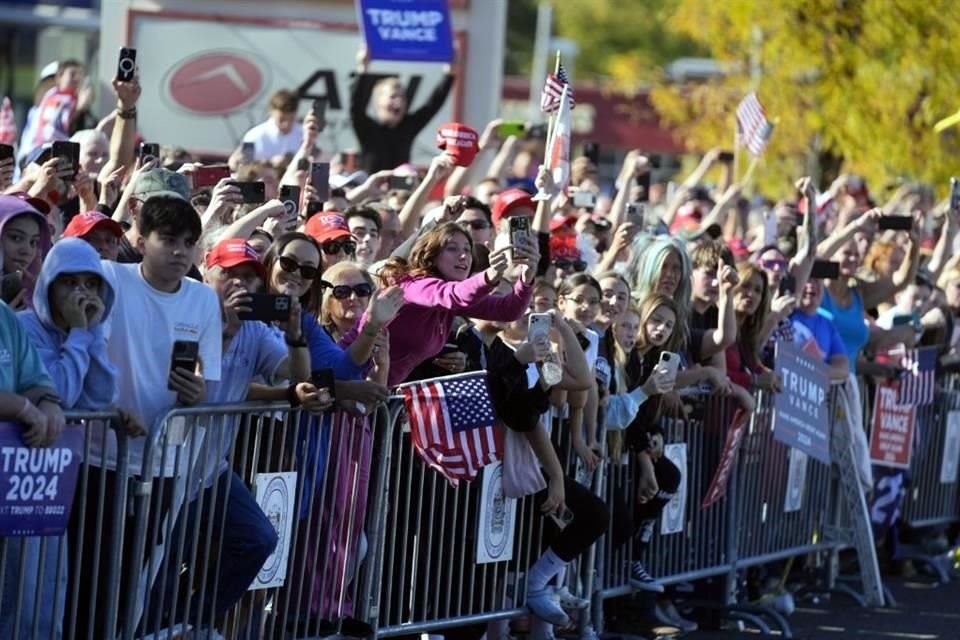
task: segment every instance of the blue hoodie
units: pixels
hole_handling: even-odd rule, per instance
[[[48,290],[54,280],[62,274],[77,273],[93,273],[99,275],[102,281],[100,296],[105,306],[104,321],[108,318],[115,300],[114,290],[102,267],[99,255],[87,242],[77,238],[64,238],[55,244],[45,258],[33,294],[33,309],[20,312],[18,318],[28,333],[53,381],[66,409],[103,409],[113,404],[117,387],[117,371],[108,359],[102,321],[86,329],[71,329],[68,333],[57,327],[52,318]]]

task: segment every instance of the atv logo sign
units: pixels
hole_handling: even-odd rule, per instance
[[[175,64],[169,73],[165,86],[170,99],[177,107],[198,115],[219,115],[232,113],[254,102],[260,95],[266,85],[262,65],[248,55],[226,51],[211,51],[197,54]]]

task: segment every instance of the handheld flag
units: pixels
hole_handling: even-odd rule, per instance
[[[772,123],[767,119],[765,111],[759,101],[755,92],[751,92],[739,104],[736,114],[740,144],[747,147],[750,152],[755,156],[761,155],[774,128]]]
[[[547,76],[544,88],[541,95],[541,111],[545,113],[554,113],[561,107],[561,96],[565,88],[567,89],[570,102],[571,110],[575,105],[572,88],[565,70],[562,64],[558,64],[556,75],[550,72]]]
[[[546,166],[551,171],[554,183],[561,192],[566,189],[570,178],[570,152],[572,132],[572,121],[571,112],[572,106],[569,99],[569,86],[563,88],[558,112],[556,112],[553,132],[546,149]]]

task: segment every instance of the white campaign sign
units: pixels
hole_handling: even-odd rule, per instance
[[[958,467],[960,467],[960,411],[950,411],[947,415],[947,419],[944,444],[943,445],[943,458],[941,467],[940,482],[943,484],[951,484],[956,482],[958,477]]]
[[[788,454],[789,460],[788,474],[786,490],[784,502],[784,513],[799,511],[802,506],[807,473],[809,456],[800,450],[791,447]]]
[[[286,577],[293,531],[297,518],[295,506],[295,498],[297,483],[297,472],[283,472],[281,473],[257,473],[254,479],[257,502],[277,532],[278,542],[276,549],[267,559],[248,590],[264,589],[282,586]]]
[[[663,509],[661,524],[661,535],[683,532],[687,498],[687,443],[677,443],[664,445],[664,455],[677,466],[681,474],[681,480],[676,493]]]
[[[274,91],[285,88],[309,96],[324,96],[328,99],[327,126],[317,143],[328,154],[359,148],[349,121],[350,76],[356,66],[355,55],[363,39],[355,28],[325,27],[315,23],[286,25],[205,19],[202,15],[194,19],[137,13],[133,19],[130,46],[150,55],[139,55],[137,62],[144,94],[138,104],[141,133],[149,141],[182,146],[197,153],[229,153],[236,148],[247,129],[268,119],[268,100]],[[374,74],[397,74],[408,88],[412,82],[418,83],[411,109],[419,108],[442,78],[442,65],[376,61],[370,68]],[[414,161],[424,162],[437,153],[434,139],[439,125],[456,119],[453,114],[456,87],[437,116],[424,128],[413,147]],[[305,115],[311,104],[310,98],[301,100],[300,116]]]
[[[482,487],[477,539],[476,558],[477,564],[481,564],[508,561],[513,557],[517,500],[506,497],[502,486],[502,461],[483,467],[482,476]]]

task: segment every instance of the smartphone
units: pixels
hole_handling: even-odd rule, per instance
[[[649,201],[649,195],[651,183],[651,172],[647,171],[646,173],[635,177],[635,181],[640,190],[639,199],[640,202],[645,202]]]
[[[237,317],[241,320],[257,320],[267,322],[288,320],[290,316],[290,306],[291,300],[289,295],[281,295],[254,293],[250,295],[250,305],[251,311],[239,313]]]
[[[910,325],[913,323],[913,316],[909,314],[901,314],[899,315],[895,315],[892,319],[892,326],[895,327]]]
[[[297,166],[297,171],[308,171],[310,167],[310,162],[308,158],[302,157],[298,159]]]
[[[310,183],[316,191],[319,199],[325,202],[329,197],[329,177],[330,165],[326,162],[314,162],[311,166],[311,174]]]
[[[328,102],[327,98],[315,98],[313,101],[311,110],[320,123],[325,123],[326,111]]]
[[[571,523],[573,522],[574,514],[568,507],[565,507],[563,511],[559,515],[555,514],[551,514],[550,517],[559,529],[563,530]]]
[[[310,201],[306,203],[305,212],[305,220],[307,220],[314,215],[322,212],[324,203],[316,201]]]
[[[405,190],[409,191],[416,188],[417,180],[416,176],[411,175],[409,176],[391,176],[388,180],[388,190],[392,191],[399,190]]]
[[[196,371],[199,354],[199,343],[196,341],[185,341],[179,340],[174,342],[171,357],[171,372],[175,369],[184,369],[192,373]],[[170,387],[168,383],[168,390],[175,390]]]
[[[497,134],[502,140],[512,136],[515,137],[522,137],[526,131],[526,126],[524,122],[520,121],[506,121],[497,126]]]
[[[212,165],[197,167],[193,174],[193,186],[195,190],[200,188],[217,185],[223,178],[230,178],[231,174],[230,168],[225,165]]]
[[[796,280],[794,276],[786,272],[782,277],[780,281],[778,291],[779,295],[793,295],[796,291]]]
[[[526,131],[526,137],[529,139],[546,139],[547,135],[547,124],[538,124],[530,127]]]
[[[459,345],[452,343],[446,343],[438,354],[438,358],[448,354],[457,352],[461,351]]]
[[[253,142],[243,142],[241,148],[241,160],[243,164],[250,164],[254,162],[255,158],[255,146]]]
[[[665,351],[661,353],[657,368],[667,368],[671,378],[675,378],[678,372],[680,363],[680,357],[675,353]]]
[[[145,142],[140,145],[140,149],[141,165],[152,159],[158,162],[160,153],[160,145],[157,143],[147,143]]]
[[[279,198],[284,204],[288,217],[296,217],[299,213],[299,209],[301,194],[301,187],[293,185],[281,185],[279,192]]]
[[[552,327],[552,318],[551,314],[545,313],[531,313],[528,317],[528,330],[527,341],[533,343],[542,339],[549,340],[549,333]]]
[[[882,231],[885,230],[908,231],[912,230],[913,224],[913,219],[909,216],[881,216],[878,220],[878,229]]]
[[[241,203],[246,204],[261,204],[266,201],[265,192],[265,186],[263,182],[257,181],[252,181],[246,182],[239,181],[232,183],[240,189],[241,197]]]
[[[839,278],[839,263],[818,259],[816,259],[812,267],[810,277],[820,279],[829,279],[831,280]]]
[[[720,163],[728,164],[734,162],[734,153],[729,151],[723,151],[719,153],[717,158]]]
[[[513,216],[508,218],[510,237],[510,244],[516,246],[528,246],[530,243],[530,218],[523,216]]]
[[[119,54],[117,71],[116,76],[116,80],[124,82],[129,82],[133,80],[135,76],[137,51],[133,48],[121,48]]]
[[[14,159],[14,148],[12,145],[4,144],[0,144],[0,162]]]
[[[79,143],[67,141],[54,141],[51,149],[52,157],[68,159],[72,163],[73,171],[72,177],[75,177],[79,169],[80,145]]]
[[[952,177],[950,181],[951,188],[950,197],[950,207],[952,210],[960,212],[960,178]]]
[[[589,159],[595,166],[599,165],[600,148],[598,143],[593,141],[584,142],[583,149],[583,155]]]
[[[10,303],[20,292],[23,288],[22,275],[21,271],[15,271],[3,276],[0,280],[0,298],[6,303]]]
[[[335,380],[333,368],[326,368],[311,371],[311,383],[318,389],[327,389],[332,398],[335,391]]]
[[[581,208],[591,210],[596,206],[596,195],[594,192],[587,190],[579,190],[579,189],[573,193],[572,203],[575,208]]]
[[[643,228],[645,224],[645,204],[637,202],[633,203],[628,203],[626,209],[626,221],[631,223],[641,228]]]

